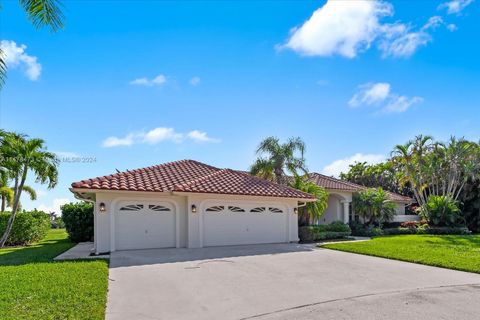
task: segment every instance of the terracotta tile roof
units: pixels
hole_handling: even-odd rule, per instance
[[[134,170],[132,170],[72,183],[73,188],[105,190],[141,191],[156,192],[171,192],[176,191],[189,192],[261,196],[308,199],[315,199],[311,195],[297,190],[251,176],[245,173],[228,169],[220,169],[192,160],[183,160]]]
[[[326,189],[337,190],[351,192],[355,192],[367,189],[367,187],[350,182],[323,175],[318,173],[309,173],[310,180],[318,185],[323,187]],[[386,191],[392,201],[407,202],[413,202],[413,199],[393,192]]]

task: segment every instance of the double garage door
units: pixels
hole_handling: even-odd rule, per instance
[[[176,247],[176,241],[175,229],[176,231],[175,210],[169,203],[157,202],[139,202],[120,202],[115,213],[115,241],[117,250],[139,249],[160,248]]]
[[[214,246],[233,245],[287,242],[288,236],[287,232],[288,220],[288,215],[283,208],[272,206],[246,206],[231,204],[220,204],[208,206],[203,210],[203,246]]]

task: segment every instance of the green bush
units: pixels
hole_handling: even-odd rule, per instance
[[[425,229],[425,233],[429,234],[438,235],[467,235],[472,233],[470,232],[468,228],[464,227],[428,227]]]
[[[299,237],[302,242],[310,242],[322,240],[333,239],[340,239],[348,237],[351,233],[351,230],[349,226],[338,221],[328,225],[304,226],[299,228]]]
[[[51,226],[50,223],[50,218],[48,214],[40,211],[32,211],[30,212],[18,212],[15,218],[12,230],[6,242],[6,244],[10,246],[27,245],[42,240],[46,235]],[[0,234],[3,234],[6,228],[11,213],[3,212],[5,213],[0,213]]]
[[[418,231],[414,228],[399,227],[397,228],[386,228],[382,230],[383,235],[397,235],[412,234],[416,234],[417,232]]]
[[[383,232],[381,228],[380,227],[376,227],[372,225],[365,225],[360,222],[356,221],[352,221],[351,223],[350,221],[350,227],[352,231],[352,235],[357,236],[366,237],[370,237],[379,236],[383,234]]]
[[[79,202],[77,203],[72,203],[66,204],[61,207],[62,213],[62,219],[65,225],[70,241],[77,242],[92,241],[94,233],[94,223],[93,204],[86,202]]]
[[[464,224],[464,220],[459,209],[456,201],[449,197],[443,196],[437,196],[433,195],[428,198],[427,202],[421,209],[421,215],[427,219],[432,225],[444,227],[458,226],[460,224]]]

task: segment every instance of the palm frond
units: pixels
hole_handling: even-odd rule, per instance
[[[62,8],[63,6],[61,0],[20,0],[20,3],[26,12],[29,19],[36,28],[47,26],[54,32],[64,27],[64,16],[62,12]]]

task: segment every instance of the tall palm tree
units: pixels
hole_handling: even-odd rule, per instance
[[[288,185],[287,172],[297,177],[299,170],[306,174],[306,167],[304,155],[305,149],[305,143],[298,137],[291,138],[285,143],[280,143],[279,139],[275,137],[268,137],[261,142],[256,151],[258,158],[250,169],[251,174],[266,179],[271,180],[283,185]]]
[[[25,182],[30,171],[35,175],[36,182],[43,184],[47,184],[49,189],[54,187],[57,183],[58,175],[58,160],[54,153],[48,152],[45,147],[45,142],[41,139],[30,139],[28,136],[14,133],[2,133],[0,149],[3,156],[2,162],[2,166],[7,169],[14,182],[14,194],[12,206],[12,211],[3,235],[0,239],[0,248],[3,247],[12,229],[15,218],[19,208],[21,194],[25,186]]]
[[[19,0],[20,4],[26,13],[28,18],[37,29],[47,26],[54,32],[63,27],[64,16],[62,12],[62,4],[61,0]],[[0,88],[4,83],[6,76],[6,72],[7,68],[6,63],[5,54],[0,47]],[[0,10],[2,9],[0,5]]]

